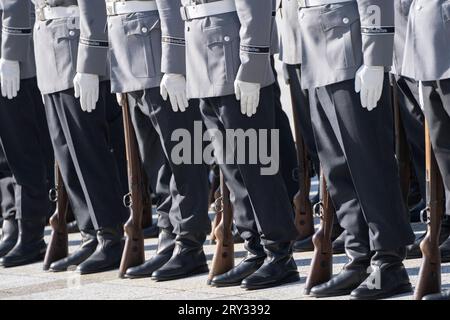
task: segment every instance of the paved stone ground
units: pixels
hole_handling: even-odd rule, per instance
[[[312,255],[311,253],[294,254],[301,276],[301,282],[276,288],[257,291],[245,291],[239,288],[211,288],[206,285],[206,274],[182,280],[157,283],[149,279],[128,280],[118,278],[117,271],[106,272],[100,274],[81,276],[72,271],[61,273],[49,273],[43,272],[41,263],[9,269],[0,269],[0,299],[34,299],[57,300],[88,299],[161,299],[167,300],[180,299],[197,299],[201,300],[208,299],[242,300],[247,299],[251,300],[272,299],[310,299],[302,294]],[[408,260],[406,263],[413,285],[417,280],[421,260]],[[450,264],[444,264],[442,270],[444,288],[450,288]],[[336,255],[334,259],[334,273],[338,272],[347,259],[344,255]],[[156,239],[146,240],[146,257],[150,257],[156,247]],[[78,234],[71,234],[70,239],[70,250],[74,250],[80,243]],[[236,245],[236,262],[243,258],[244,252],[242,245]],[[209,262],[211,261],[215,246],[207,244],[205,248]],[[423,232],[423,227],[416,224],[417,234]],[[404,295],[395,299],[411,299],[411,295]],[[50,230],[46,230],[46,238],[50,235]],[[338,299],[346,299],[349,297],[342,297]]]

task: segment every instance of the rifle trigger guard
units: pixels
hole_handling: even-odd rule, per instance
[[[56,186],[56,187],[49,190],[49,200],[52,202],[57,202],[58,198],[58,186]]]
[[[214,208],[217,214],[218,213],[222,213],[223,211],[223,196],[220,197],[219,197],[215,200],[214,204]]]
[[[314,215],[317,217],[322,218],[323,214],[322,215],[323,203],[324,202],[320,201],[314,205],[313,208]]]
[[[424,223],[428,224],[430,221],[429,214],[428,214],[430,210],[430,208],[428,207],[424,208],[420,213],[420,220],[423,224]]]
[[[130,208],[132,205],[132,200],[131,193],[127,193],[129,194],[124,195],[123,199],[123,203],[125,207]]]

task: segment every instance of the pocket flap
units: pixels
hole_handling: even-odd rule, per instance
[[[156,28],[160,28],[160,20],[158,14],[154,14],[144,17],[138,17],[134,19],[130,20],[124,20],[123,23],[124,30],[126,35],[134,35],[149,36],[151,31]]]
[[[336,27],[347,27],[359,19],[359,13],[356,7],[352,4],[350,5],[346,5],[330,11],[323,12],[321,15],[321,24],[324,31],[332,29]]]
[[[68,39],[73,38],[78,38],[80,35],[80,30],[78,29],[69,29],[66,24],[62,24],[60,25],[54,26],[53,31],[53,35],[56,40]]]
[[[220,43],[224,43],[229,42],[238,38],[238,34],[230,28],[227,28],[222,26],[218,26],[218,27],[209,28],[205,29],[204,30],[206,37],[206,44],[209,45]]]

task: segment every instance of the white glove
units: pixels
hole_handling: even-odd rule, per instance
[[[73,81],[74,87],[74,94],[75,98],[80,98],[81,110],[88,112],[92,112],[96,107],[97,102],[99,98],[99,76],[94,74],[81,73],[77,73]]]
[[[419,104],[422,110],[423,111],[424,111],[424,107],[425,105],[424,100],[425,102],[424,97],[424,93],[423,82],[421,81],[419,81],[419,89],[418,87],[419,93]]]
[[[16,98],[17,94],[20,89],[20,65],[18,61],[13,61],[2,58],[0,60],[0,68],[1,90],[2,96],[11,99]]]
[[[116,93],[116,99],[119,106],[123,107],[122,102],[123,104],[122,94],[120,93]]]
[[[377,104],[380,99],[383,90],[384,72],[384,67],[380,66],[368,66],[364,65],[359,68],[356,74],[355,83],[355,91],[360,94],[361,103],[363,107],[368,109],[368,111],[371,111],[377,107]]]
[[[161,81],[160,88],[160,93],[165,102],[169,96],[170,101],[173,111],[175,112],[179,111],[183,112],[189,107],[188,102],[186,90],[186,80],[184,75],[176,74],[165,74],[164,75]]]
[[[259,104],[261,84],[257,83],[253,83],[245,82],[238,80],[237,79],[234,83],[236,99],[241,102],[241,113],[250,117],[256,114],[257,108]]]

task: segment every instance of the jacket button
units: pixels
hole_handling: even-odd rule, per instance
[[[74,35],[75,37],[75,33],[72,29],[70,32],[69,30],[69,36],[73,37]]]
[[[224,39],[225,42],[229,42],[230,41],[230,37],[229,36],[225,36]]]
[[[342,20],[344,24],[348,24],[349,22],[349,18],[345,17],[346,18],[342,18],[344,19]]]
[[[141,29],[142,33],[147,33],[148,32],[148,28],[146,27],[142,27]]]

